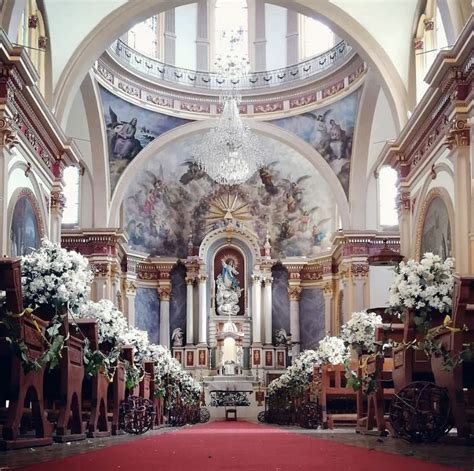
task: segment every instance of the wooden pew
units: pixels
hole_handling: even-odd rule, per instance
[[[375,333],[376,351],[374,355],[368,356],[366,360],[365,371],[361,371],[360,374],[374,375],[376,383],[376,390],[368,395],[364,400],[358,397],[358,419],[356,431],[360,433],[371,433],[375,426],[376,430],[373,432],[384,437],[387,433],[387,425],[385,413],[389,402],[393,397],[395,393],[393,386],[393,361],[391,348],[387,350],[383,350],[383,345],[391,341],[399,344],[403,340],[404,324],[388,324],[377,328]]]
[[[70,331],[68,316],[64,315],[60,333],[66,338],[59,365],[54,370],[46,372],[45,379],[45,401],[48,412],[48,419],[56,425],[54,440],[58,442],[66,442],[82,440],[86,438],[85,425],[82,420],[82,384],[84,377],[83,348],[84,344],[83,340]],[[44,306],[37,311],[42,319],[51,315],[52,310],[50,306]]]
[[[2,419],[1,430],[0,449],[5,450],[49,445],[53,442],[52,437],[52,426],[47,420],[44,408],[43,395],[44,367],[39,371],[31,371],[25,374],[21,359],[11,348],[6,338],[10,334],[0,325],[0,370],[2,374],[2,380],[0,384],[0,407],[5,411],[5,415]],[[2,258],[0,262],[0,290],[6,291],[6,312],[18,314],[23,311],[23,305],[21,283],[21,259]],[[25,314],[17,319],[20,338],[24,341],[28,349],[29,356],[33,359],[39,358],[44,352],[44,342],[36,327],[44,332],[48,323],[33,314],[29,315]],[[28,428],[28,418],[31,423]]]
[[[452,414],[457,431],[458,436],[466,438],[474,436],[474,361],[462,362],[449,371],[444,366],[443,356],[432,354],[431,359],[431,364],[436,384],[441,387],[446,388],[450,398]],[[474,277],[461,277],[456,274],[454,288],[453,299],[452,330],[445,328],[432,329],[430,333],[433,337],[433,341],[441,344],[451,358],[457,355],[464,349],[469,348],[474,352]]]
[[[87,436],[90,438],[110,436],[110,429],[107,416],[108,408],[108,397],[107,397],[109,382],[107,375],[104,372],[100,371],[92,378],[85,377],[83,383],[82,394],[83,416],[87,416]],[[77,322],[78,327],[82,333],[89,341],[89,346],[92,351],[100,350],[98,335],[98,326],[96,321],[92,319],[78,319]]]
[[[112,435],[118,435],[121,433],[119,425],[120,405],[125,398],[126,394],[126,388],[125,367],[123,361],[118,361],[117,363],[113,380],[109,385],[108,390],[108,409],[109,421],[111,421],[111,431]]]
[[[347,386],[347,381],[345,375],[345,370],[344,365],[324,365],[316,368],[312,376],[317,377],[318,374],[320,383],[318,396],[320,404],[322,408],[323,421],[323,428],[334,428],[335,425],[344,426],[354,425],[357,419],[356,410],[356,393],[352,388]],[[335,401],[339,401],[347,403],[353,403],[353,408],[354,412],[345,412],[337,411],[337,406],[333,405]],[[357,364],[351,361],[351,368],[357,368]]]

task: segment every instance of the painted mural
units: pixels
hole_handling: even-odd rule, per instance
[[[301,350],[317,348],[319,342],[325,335],[325,303],[323,291],[319,288],[307,288],[302,290],[300,300],[300,330]]]
[[[27,255],[40,246],[41,242],[41,235],[35,210],[28,196],[25,195],[20,197],[16,203],[13,212],[10,235],[11,248],[9,253],[14,257]]]
[[[146,163],[130,185],[124,200],[124,222],[130,245],[135,249],[156,256],[169,256],[186,257],[188,242],[197,247],[208,232],[224,225],[226,219],[232,218],[235,224],[245,225],[259,237],[263,244],[268,231],[274,257],[313,255],[329,245],[329,237],[335,226],[336,205],[330,188],[311,163],[291,148],[268,137],[262,137],[262,141],[272,159],[244,185],[232,188],[220,186],[199,170],[193,159],[193,151],[200,142],[202,135],[196,134],[181,138],[169,144]]]
[[[353,138],[360,94],[358,90],[330,105],[292,117],[274,120],[270,122],[293,133],[314,147],[322,156],[330,166],[340,181],[347,196],[349,195],[350,170]]]
[[[281,265],[277,265],[272,268],[272,276],[273,280],[272,285],[272,318],[273,340],[275,340],[275,332],[280,329],[284,329],[288,333],[290,333],[290,304],[288,296],[288,271]]]
[[[138,329],[147,331],[149,340],[152,343],[158,344],[159,342],[160,305],[158,294],[156,288],[149,288],[139,287],[136,289],[135,306],[135,325]]]
[[[110,188],[112,193],[121,175],[127,166],[142,149],[162,134],[176,127],[191,122],[188,120],[150,111],[128,102],[110,92],[103,87],[99,87],[101,97],[104,119],[106,126],[110,180]]]
[[[431,202],[425,216],[420,251],[421,255],[427,252],[431,252],[438,255],[443,259],[452,256],[452,245],[451,226],[448,211],[442,198],[437,196]]]

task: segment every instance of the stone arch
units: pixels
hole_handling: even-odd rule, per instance
[[[63,124],[67,121],[68,114],[74,98],[74,92],[78,89],[83,78],[94,62],[112,41],[123,33],[130,25],[170,8],[192,3],[192,0],[174,0],[172,4],[168,2],[153,2],[127,3],[119,7],[100,22],[84,39],[71,56],[58,79],[57,85],[54,93],[54,110],[59,121]],[[276,4],[315,18],[321,18],[339,35],[347,38],[355,46],[359,53],[377,73],[380,77],[389,101],[398,132],[407,120],[407,93],[406,88],[395,66],[387,53],[368,31],[353,18],[339,7],[328,1],[310,2],[303,0],[271,0]]]
[[[280,141],[296,151],[312,164],[332,189],[335,202],[336,202],[343,227],[349,227],[350,223],[349,205],[343,187],[334,172],[318,151],[309,144],[291,133],[274,125],[263,122],[250,121],[249,124],[251,128],[264,135]],[[132,161],[124,172],[116,187],[111,201],[108,221],[109,227],[118,227],[120,220],[120,209],[130,181],[135,177],[142,166],[159,150],[179,138],[196,134],[208,129],[214,124],[214,120],[204,120],[183,125],[165,133],[156,139],[142,150]]]

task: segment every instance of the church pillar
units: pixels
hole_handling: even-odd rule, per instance
[[[333,335],[335,334],[332,324],[333,316],[333,297],[334,291],[332,287],[332,283],[327,283],[323,288],[324,299],[325,303],[325,333]]]
[[[287,41],[287,65],[291,65],[299,63],[299,42],[298,19],[298,14],[296,11],[288,9],[287,12],[287,33],[286,37]]]
[[[262,279],[260,274],[253,274],[252,277],[253,282],[252,287],[252,320],[253,344],[261,344],[262,340],[261,335],[261,281]]]
[[[170,281],[165,283],[160,283],[160,286],[158,287],[158,291],[160,302],[160,315],[159,332],[159,336],[160,344],[165,347],[170,348],[170,308],[171,286]]]
[[[61,226],[62,218],[65,202],[63,191],[63,184],[62,179],[59,174],[55,179],[51,190],[50,201],[50,207],[51,211],[50,216],[50,229],[49,238],[52,242],[56,243],[60,243],[61,239]]]
[[[264,341],[265,345],[272,345],[272,283],[273,279],[269,273],[264,279],[263,307],[264,329]]]
[[[196,50],[196,68],[200,71],[205,71],[209,70],[209,51],[210,47],[209,34],[209,21],[208,0],[199,0],[197,4],[197,27]]]
[[[398,199],[398,213],[400,237],[400,253],[407,258],[413,258],[411,239],[412,239],[411,228],[411,217],[412,219],[411,209],[410,192],[405,189],[399,187],[398,190],[399,194]]]
[[[8,242],[9,238],[8,223],[8,166],[10,158],[10,144],[15,138],[15,134],[9,122],[3,117],[0,121],[0,153],[2,154],[0,158],[0,256],[7,255]]]
[[[194,284],[195,278],[190,276],[186,277],[187,288],[186,311],[186,345],[194,345],[194,327],[193,323],[194,311],[194,301],[193,297],[194,291]]]
[[[127,318],[129,326],[134,327],[135,325],[135,305],[136,287],[132,281],[125,281],[125,288],[126,286],[125,292],[124,313]]]
[[[249,8],[249,38],[251,42],[253,39],[253,51],[251,51],[250,58],[252,70],[258,71],[262,71],[266,70],[266,43],[265,18],[265,0],[253,0],[253,8]]]
[[[175,42],[176,44],[175,23],[175,10],[176,9],[172,8],[164,12],[165,17],[164,24],[165,22],[164,41],[164,61],[166,64],[173,65],[175,64],[176,49]]]
[[[474,262],[470,248],[469,234],[470,230],[471,202],[471,176],[470,153],[469,143],[470,141],[470,130],[465,119],[455,118],[447,134],[446,144],[450,151],[450,157],[454,166],[454,234],[453,255],[455,259],[456,271],[461,274],[467,274],[471,272],[474,266]]]
[[[203,345],[207,345],[207,276],[203,274],[198,276],[199,296],[199,311],[198,340],[199,344]]]
[[[292,357],[293,361],[300,352],[300,315],[299,302],[302,290],[301,286],[292,284],[288,288],[288,293],[290,304],[290,328],[292,344]]]

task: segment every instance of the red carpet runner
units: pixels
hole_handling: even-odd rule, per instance
[[[454,469],[401,456],[349,446],[288,432],[277,428],[244,422],[212,422],[208,424],[184,429],[158,436],[145,438],[122,445],[118,445],[56,461],[39,464],[20,469],[31,471],[104,471],[120,470],[125,471],[207,471],[211,470],[280,471],[346,470],[383,471],[437,471]]]

